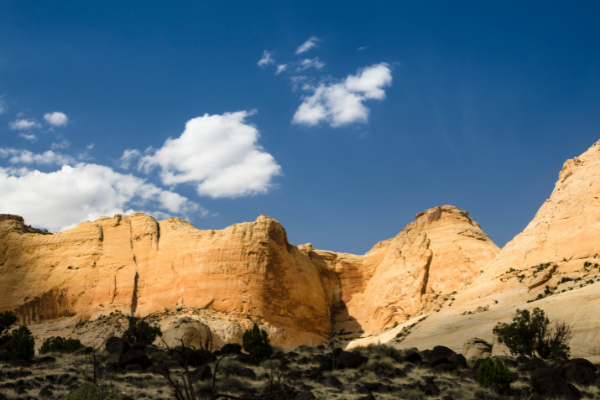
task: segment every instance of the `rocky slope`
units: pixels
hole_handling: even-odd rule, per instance
[[[457,294],[454,301],[450,300],[437,312],[431,313],[426,320],[417,324],[403,342],[394,337],[405,327],[401,326],[383,336],[373,337],[362,342],[379,340],[397,343],[399,347],[426,347],[440,342],[456,350],[461,350],[466,338],[477,336],[493,342],[492,328],[496,323],[510,321],[517,308],[524,309],[542,308],[553,319],[562,319],[573,325],[575,334],[571,346],[573,356],[600,356],[600,330],[597,322],[600,316],[600,224],[600,141],[580,156],[566,162],[550,197],[542,206],[525,230],[504,247],[495,260],[483,268],[485,272]],[[495,346],[494,354],[502,353],[504,349]]]
[[[416,315],[422,315],[469,282],[495,257],[499,250],[465,211],[451,206],[442,206],[422,212],[395,238],[379,243],[364,256],[337,253],[313,249],[311,244],[296,246],[289,243],[284,228],[272,218],[261,216],[254,222],[237,224],[220,231],[202,231],[177,218],[160,221],[141,213],[102,218],[53,235],[27,227],[20,216],[0,215],[0,311],[11,310],[40,338],[56,335],[79,337],[86,343],[98,343],[122,330],[126,314],[147,317],[160,324],[169,341],[190,333],[199,339],[211,331],[216,344],[241,340],[241,333],[255,321],[269,331],[273,342],[282,345],[317,344],[329,340],[344,343],[353,338],[377,334]]]

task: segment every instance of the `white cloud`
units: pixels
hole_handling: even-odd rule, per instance
[[[92,143],[88,145],[87,144],[86,149],[90,150],[94,148],[95,144],[93,143]]]
[[[54,112],[50,113],[46,113],[43,118],[51,125],[57,127],[66,126],[68,122],[68,118],[67,117],[64,113],[60,112]]]
[[[23,216],[28,224],[53,231],[63,230],[87,220],[93,220],[105,215],[124,214],[143,209],[156,209],[162,217],[165,213],[186,214],[196,212],[206,215],[207,211],[179,194],[161,189],[135,176],[117,173],[107,166],[81,163],[74,166],[64,166],[59,170],[48,173],[22,168],[0,168],[0,209],[4,212]]]
[[[286,70],[287,68],[287,64],[281,64],[277,66],[277,68],[276,75],[277,75]]]
[[[263,68],[266,66],[270,64],[274,64],[275,62],[275,60],[271,57],[271,53],[269,51],[265,50],[263,52],[263,57],[258,61],[257,65],[258,65]]]
[[[321,41],[321,40],[314,36],[310,38],[300,46],[296,49],[296,54],[300,54],[306,52],[315,47],[318,47],[317,42]]]
[[[51,144],[51,149],[54,150],[59,149],[63,149],[68,148],[71,144],[70,142],[65,139],[64,139],[59,142],[56,142]]]
[[[22,132],[17,136],[21,137],[26,138],[24,139],[31,141],[29,142],[33,142],[37,141],[37,137],[33,134],[30,134]]]
[[[0,114],[3,114],[7,110],[4,104],[4,102],[1,98],[0,101]]]
[[[138,160],[142,157],[142,153],[139,150],[135,149],[128,149],[124,151],[124,152],[120,159],[119,158],[118,164],[121,168],[125,169],[129,169],[130,165],[134,162],[132,161]]]
[[[371,46],[361,46],[363,47],[359,47],[357,50],[357,51],[361,51],[366,49],[370,47]]]
[[[385,96],[385,88],[392,85],[391,69],[387,63],[380,63],[358,70],[356,75],[350,75],[343,81],[336,83],[322,83],[315,87],[304,87],[304,90],[312,90],[314,94],[303,98],[303,102],[297,110],[293,118],[292,122],[296,124],[302,124],[313,126],[325,120],[331,127],[337,127],[357,122],[366,123],[368,119],[369,109],[363,105],[363,101],[370,99],[384,100]]]
[[[41,126],[39,123],[33,120],[22,119],[18,119],[8,124],[10,128],[10,129],[17,130],[27,130],[33,128],[40,128]]]
[[[54,164],[63,165],[76,163],[73,157],[54,152],[50,150],[40,154],[31,153],[31,151],[11,148],[0,148],[0,157],[5,158],[9,158],[9,163],[19,163],[30,164],[34,163],[47,165]]]
[[[307,69],[313,67],[317,69],[321,69],[324,67],[325,63],[321,61],[317,56],[316,58],[312,59],[305,59],[301,61],[300,60],[300,64],[295,71],[299,72]]]
[[[189,120],[184,131],[179,138],[169,139],[153,154],[148,154],[141,159],[140,168],[148,171],[154,167],[160,167],[159,173],[163,183],[167,185],[174,185],[182,183],[191,183],[196,185],[197,194],[213,197],[232,197],[264,193],[272,187],[272,178],[281,173],[281,168],[273,157],[258,144],[259,132],[255,127],[244,122],[246,117],[253,114],[253,112],[240,111],[221,115],[206,115]]]

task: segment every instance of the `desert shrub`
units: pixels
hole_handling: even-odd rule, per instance
[[[379,376],[393,377],[396,375],[395,366],[393,362],[389,357],[385,359],[379,360],[372,359],[367,363],[360,366],[359,370],[364,372],[369,371],[374,373]]]
[[[514,318],[512,324],[498,323],[493,330],[494,335],[496,335],[499,343],[507,346],[512,354],[526,355],[530,356],[536,354],[541,358],[548,359],[568,359],[570,352],[570,348],[568,344],[573,336],[571,326],[562,321],[554,322],[552,325],[542,309],[535,308],[531,314],[528,310],[517,310]]]
[[[232,375],[238,375],[242,369],[246,368],[246,366],[240,362],[233,359],[223,359],[219,366],[219,371],[227,376]]]
[[[243,391],[251,389],[252,385],[248,380],[234,376],[226,376],[220,378],[216,380],[215,389],[216,393],[230,393],[237,394]],[[212,387],[212,380],[204,380],[206,381],[201,381],[196,385],[198,392],[206,396],[210,395]]]
[[[66,339],[62,337],[50,337],[52,338],[45,339],[39,351],[40,354],[53,353],[72,353],[85,347],[83,345],[79,339]]]
[[[361,353],[369,357],[377,356],[384,357],[389,357],[397,361],[400,361],[402,357],[402,351],[394,348],[390,346],[383,344],[370,344],[365,347],[359,347],[358,349]]]
[[[512,373],[510,371],[502,362],[498,357],[495,361],[488,357],[479,367],[476,372],[476,379],[482,386],[486,387],[493,383],[505,386],[509,386],[513,379]]]
[[[63,400],[123,400],[123,396],[119,394],[110,392],[107,388],[104,387],[100,388],[94,384],[88,383],[73,391],[66,396]]]
[[[149,354],[149,358],[157,362],[162,362],[170,360],[170,359],[169,355],[165,352],[161,351],[156,351]]]
[[[245,331],[242,338],[243,340],[243,349],[248,353],[259,360],[268,359],[273,353],[273,348],[271,347],[267,332],[259,329],[256,323],[255,323],[252,329]]]
[[[11,312],[7,311],[0,314],[0,347],[4,345],[8,340],[10,336],[8,332],[13,324],[17,321],[17,317]]]
[[[25,326],[21,326],[21,327],[11,332],[7,341],[3,344],[4,357],[10,361],[19,359],[24,360],[31,360],[34,355],[35,340],[29,329]]]
[[[137,317],[127,317],[128,319],[129,325],[127,329],[123,334],[121,338],[129,343],[136,343],[148,345],[154,342],[157,337],[162,337],[162,332],[158,326],[151,326],[148,322],[144,321]]]

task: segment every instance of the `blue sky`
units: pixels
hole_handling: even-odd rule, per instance
[[[296,244],[312,242],[314,247],[361,254],[378,242],[396,235],[420,211],[447,203],[465,209],[501,247],[526,226],[552,190],[564,160],[578,156],[600,138],[600,30],[597,23],[600,7],[597,2],[318,2],[314,1],[208,2],[64,2],[2,1],[0,9],[0,213],[23,214],[27,223],[55,231],[97,216],[140,209],[158,216],[183,216],[200,229],[218,229],[265,214],[276,218],[286,227],[290,241]]]

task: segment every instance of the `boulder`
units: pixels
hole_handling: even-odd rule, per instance
[[[596,367],[590,361],[580,358],[569,360],[559,361],[552,365],[552,368],[556,369],[560,375],[568,381],[572,383],[583,385],[591,385],[596,380]]]
[[[461,354],[456,354],[456,355],[449,357],[448,358],[448,362],[449,362],[459,369],[464,369],[468,368],[468,366],[466,358]]]
[[[338,359],[340,368],[357,368],[364,363],[368,361],[368,358],[361,355],[357,353],[351,352],[343,351],[339,354]]]
[[[478,338],[472,338],[463,343],[463,351],[467,359],[476,358],[486,358],[491,356],[492,350],[492,345],[482,339]]]
[[[543,368],[547,368],[548,364],[544,361],[536,357],[531,357],[530,360],[523,364],[519,367],[519,370],[528,371],[532,371],[536,369]]]
[[[448,373],[453,371],[456,370],[456,366],[450,363],[442,363],[437,365],[431,370],[436,373]]]
[[[222,355],[223,354],[241,354],[242,348],[243,347],[236,343],[226,343],[220,350]]]
[[[124,369],[127,365],[134,364],[138,364],[144,369],[148,368],[152,363],[146,354],[146,353],[141,350],[130,350],[119,357],[119,362]]]
[[[448,358],[456,355],[457,353],[450,349],[450,348],[443,346],[436,346],[430,351],[429,355],[429,359],[439,358],[440,357],[444,357]]]
[[[105,346],[107,352],[111,354],[122,355],[130,350],[130,345],[126,342],[120,338],[116,337],[111,337],[106,341]]]
[[[554,368],[543,367],[535,369],[531,372],[531,386],[538,394],[547,398],[563,398],[566,400],[578,400],[581,398],[581,394],[575,386],[567,382]]]
[[[422,357],[419,353],[415,351],[408,354],[403,357],[402,361],[412,363],[410,364],[415,364],[420,362],[422,361]]]

